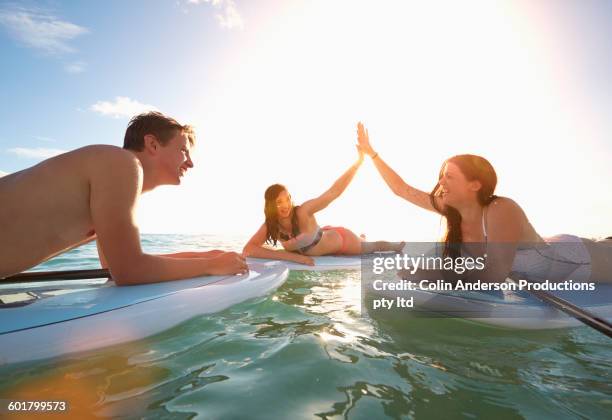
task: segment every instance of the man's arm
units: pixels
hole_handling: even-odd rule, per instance
[[[100,262],[101,266],[101,268],[108,268],[108,264],[104,255],[101,248],[99,240],[96,239],[96,246]]]
[[[130,284],[149,283],[188,278],[203,275],[226,275],[244,272],[248,270],[245,260],[237,253],[228,253],[212,258],[176,258],[145,254],[141,249],[139,231],[134,219],[134,213],[138,197],[142,189],[143,173],[138,160],[129,153],[113,153],[100,157],[100,165],[94,165],[90,177],[90,205],[92,218],[103,260],[101,259],[102,264],[106,263],[117,284]],[[113,171],[108,171],[107,167],[112,167]]]
[[[209,251],[190,251],[180,252],[168,254],[158,254],[158,256],[168,257],[175,258],[211,258],[219,256],[228,252],[229,251],[215,250],[211,250]]]
[[[191,251],[181,252],[166,254],[158,254],[158,256],[177,258],[211,258],[219,256],[222,254],[226,253],[226,251],[218,250],[212,250],[210,251]],[[99,257],[100,263],[102,268],[108,268],[108,264],[104,255],[101,249],[100,244],[98,240],[96,240],[96,244],[97,250]]]

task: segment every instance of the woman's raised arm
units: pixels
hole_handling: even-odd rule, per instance
[[[318,197],[305,202],[300,206],[300,210],[305,213],[311,215],[325,208],[343,193],[351,182],[360,166],[363,162],[364,156],[358,146],[358,159],[347,171],[340,176],[328,190]]]
[[[369,134],[361,122],[359,122],[357,131],[358,133],[358,146],[362,152],[370,156],[376,168],[381,176],[393,193],[418,206],[430,211],[439,212],[432,204],[429,194],[413,187],[407,184],[390,166],[385,163],[378,153],[374,151],[369,141]],[[439,200],[436,196],[434,199]],[[437,207],[440,208],[439,204]]]

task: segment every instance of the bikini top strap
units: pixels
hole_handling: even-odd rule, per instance
[[[485,223],[486,214],[488,210],[488,206],[487,206],[483,208],[482,219],[482,228],[484,236],[485,242],[486,244],[488,241],[488,237],[486,229],[486,221]]]

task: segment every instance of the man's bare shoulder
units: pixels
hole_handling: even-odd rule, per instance
[[[75,150],[69,153],[76,155],[82,155],[83,157],[92,158],[103,163],[110,161],[121,164],[137,163],[139,162],[135,155],[127,150],[116,146],[99,144],[97,145],[90,145]]]
[[[118,147],[102,145],[87,146],[91,148],[87,152],[91,155],[88,159],[90,163],[90,181],[93,183],[99,183],[111,185],[115,188],[129,189],[136,188],[139,192],[142,186],[143,174],[143,169],[139,160],[134,154],[127,150]]]
[[[37,185],[41,188],[48,188],[50,183],[66,187],[70,186],[74,188],[79,182],[102,176],[110,177],[117,176],[125,176],[133,173],[137,178],[141,178],[142,168],[139,160],[134,154],[127,150],[111,145],[88,145],[47,159],[32,167],[14,173],[1,178],[0,186],[7,188],[24,188],[29,184],[32,188]]]
[[[91,172],[96,173],[101,171],[108,176],[112,176],[113,173],[124,174],[127,172],[140,174],[142,170],[140,162],[136,156],[129,151],[119,147],[110,145],[90,145],[73,151],[72,153],[76,156],[82,157],[87,163],[88,168]]]

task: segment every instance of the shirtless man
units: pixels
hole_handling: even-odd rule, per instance
[[[87,146],[46,160],[35,166],[0,178],[0,279],[21,272],[66,251],[96,239],[102,267],[108,268],[116,283],[121,285],[160,282],[204,275],[227,275],[247,272],[248,268],[243,257],[237,253],[218,251],[152,255],[144,253],[141,248],[138,228],[133,217],[139,195],[162,185],[179,185],[187,170],[193,167],[189,149],[194,146],[195,138],[192,128],[160,113],[153,112],[136,116],[130,122],[126,131],[123,148],[107,145]],[[180,217],[180,214],[171,214],[167,217]]]

